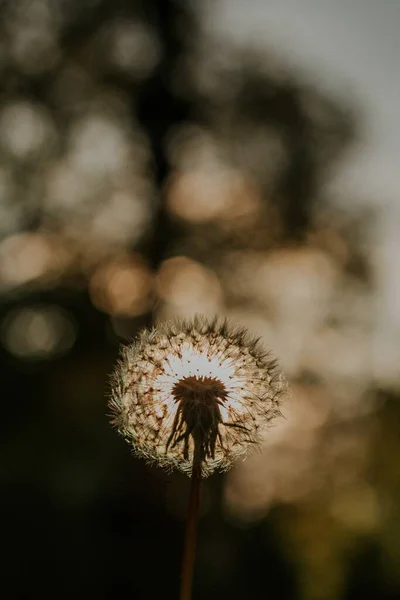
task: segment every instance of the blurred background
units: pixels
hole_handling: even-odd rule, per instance
[[[400,151],[399,80],[398,73],[400,3],[395,0],[378,3],[371,0],[218,0],[1,0],[0,7],[0,223],[1,481],[4,598],[177,598],[189,479],[179,474],[168,475],[131,457],[129,447],[107,423],[108,378],[121,345],[158,317],[223,314],[252,330],[277,354],[291,382],[292,396],[283,408],[284,419],[270,431],[261,450],[226,474],[205,481],[193,598],[253,598],[313,600],[394,599],[400,597],[400,281],[397,264],[400,240],[398,156]]]

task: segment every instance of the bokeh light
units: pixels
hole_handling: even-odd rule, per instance
[[[41,287],[46,287],[51,284],[56,285],[59,278],[71,263],[71,254],[69,249],[62,244],[56,236],[39,231],[37,232],[23,232],[5,238],[0,244],[0,286],[5,290],[34,282]]]
[[[222,305],[222,291],[218,280],[214,272],[195,261],[181,255],[167,260],[161,264],[156,281],[156,289],[159,296],[165,303],[162,314],[171,316],[175,315],[188,316],[198,313],[208,315],[217,314]]]
[[[151,305],[152,287],[152,276],[148,267],[137,257],[124,256],[99,265],[94,271],[89,284],[90,293],[94,305],[98,308],[113,316],[138,316],[148,311]]]
[[[0,114],[0,126],[2,133],[1,143],[5,151],[10,153],[14,158],[19,160],[34,159],[44,152],[51,153],[51,146],[54,142],[55,135],[54,126],[49,116],[43,108],[21,100],[16,100],[3,108]]]
[[[154,33],[145,25],[136,21],[122,20],[113,23],[109,30],[107,38],[111,62],[120,70],[125,74],[134,79],[141,79],[149,76],[160,60],[161,52],[159,41]]]
[[[1,336],[3,345],[14,356],[24,360],[47,360],[66,353],[70,350],[76,340],[76,326],[72,317],[68,312],[57,306],[29,306],[18,309],[14,309],[6,315],[1,324]]]
[[[187,128],[177,132],[171,138],[169,147],[172,160],[176,166],[176,170],[172,172],[167,185],[167,203],[170,210],[174,215],[193,223],[204,223],[212,221],[234,221],[237,228],[243,219],[254,221],[260,212],[261,198],[256,182],[239,169],[232,166],[223,158],[224,150],[205,131]]]

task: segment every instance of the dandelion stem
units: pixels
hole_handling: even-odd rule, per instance
[[[201,448],[200,444],[195,444],[192,471],[190,494],[185,533],[185,538],[183,558],[182,562],[181,581],[180,600],[191,600],[191,595],[192,583],[194,567],[197,532],[197,526],[199,510],[201,475]]]

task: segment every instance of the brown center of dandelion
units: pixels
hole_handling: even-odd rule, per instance
[[[217,439],[221,440],[218,427],[222,421],[220,407],[227,399],[227,394],[224,384],[216,378],[191,376],[182,378],[174,386],[172,391],[174,399],[178,406],[172,428],[172,432],[165,447],[176,446],[180,441],[184,443],[183,453],[186,460],[189,456],[189,439],[192,438],[194,446],[197,446],[201,459],[214,458]]]

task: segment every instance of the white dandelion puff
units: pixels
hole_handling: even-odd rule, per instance
[[[144,330],[134,343],[124,348],[112,378],[112,388],[110,404],[114,424],[132,446],[135,454],[168,469],[175,468],[192,475],[196,455],[202,477],[210,475],[215,470],[228,470],[236,459],[244,457],[252,446],[259,443],[266,428],[280,413],[280,405],[287,391],[286,379],[269,352],[265,352],[258,340],[252,338],[244,329],[235,327],[216,318],[210,322],[201,316],[189,321],[176,321],[157,324],[152,330]]]

